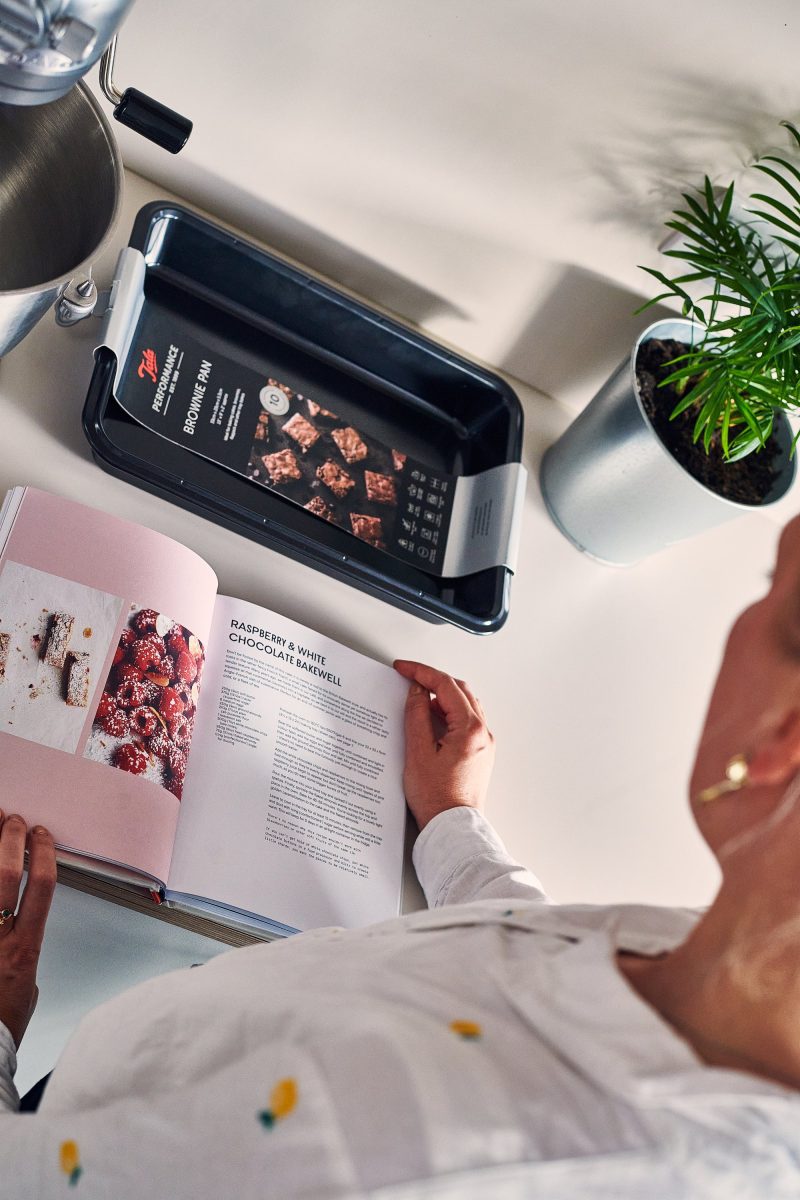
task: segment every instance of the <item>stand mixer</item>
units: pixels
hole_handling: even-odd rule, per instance
[[[0,357],[9,351],[26,335],[47,308],[54,304],[57,323],[67,326],[85,318],[96,309],[98,293],[91,275],[91,264],[111,235],[118,214],[123,168],[116,142],[97,101],[81,79],[100,59],[100,84],[117,120],[173,154],[182,149],[192,129],[192,121],[132,87],[120,92],[112,80],[116,33],[133,0],[0,0]]]
[[[100,84],[106,98],[115,105],[114,115],[116,119],[172,153],[177,153],[185,144],[192,130],[191,121],[133,88],[120,92],[113,83],[112,74],[117,30],[134,0],[0,0],[0,104],[31,106],[55,101],[66,94],[101,57]]]

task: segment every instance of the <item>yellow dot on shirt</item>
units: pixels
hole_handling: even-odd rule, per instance
[[[292,1078],[286,1078],[279,1081],[272,1090],[270,1097],[270,1109],[276,1119],[284,1118],[296,1107],[298,1092],[296,1081]]]
[[[466,1040],[478,1040],[482,1035],[482,1028],[478,1023],[466,1020],[455,1020],[451,1022],[449,1027],[452,1031]]]
[[[272,1128],[275,1122],[283,1118],[293,1111],[296,1106],[298,1097],[298,1089],[296,1081],[290,1076],[279,1081],[272,1089],[269,1099],[269,1107],[258,1114],[259,1119],[265,1128]]]
[[[72,1140],[63,1141],[60,1147],[60,1167],[63,1172],[69,1176],[69,1182],[72,1187],[77,1183],[82,1173],[78,1147],[76,1142]]]

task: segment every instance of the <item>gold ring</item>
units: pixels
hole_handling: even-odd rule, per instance
[[[6,908],[0,910],[0,926],[4,925],[7,921],[14,916],[13,910]]]
[[[696,796],[697,803],[705,804],[714,801],[723,795],[746,787],[749,781],[749,773],[748,766],[745,756],[738,753],[727,762],[725,770],[725,778],[718,783],[704,789]]]

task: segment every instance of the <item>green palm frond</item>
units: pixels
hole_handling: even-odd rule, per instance
[[[732,182],[721,193],[707,176],[696,193],[686,193],[665,225],[683,240],[664,254],[678,266],[674,275],[648,267],[643,268],[662,289],[637,312],[668,299],[679,299],[683,314],[701,326],[697,343],[673,362],[661,386],[672,384],[681,396],[671,416],[691,411],[694,416],[694,438],[710,449],[717,433],[725,459],[732,462],[762,448],[771,434],[776,413],[800,410],[800,132],[791,122],[781,122],[790,135],[797,161],[779,154],[765,154],[753,166],[777,187],[777,195],[762,190],[749,194],[746,211],[751,219],[734,216],[735,189]]]

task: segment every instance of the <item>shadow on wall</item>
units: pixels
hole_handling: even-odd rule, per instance
[[[656,136],[652,128],[630,123],[583,147],[579,190],[586,220],[640,233],[653,250],[667,234],[664,225],[683,193],[701,186],[706,173],[720,185],[743,180],[756,157],[775,149],[787,150],[788,134],[779,126],[782,119],[796,120],[796,94],[781,107],[780,98],[758,89],[690,73],[680,73],[656,82],[652,91],[662,116]],[[505,370],[546,392],[581,408],[629,351],[638,333],[653,321],[677,314],[660,304],[636,316],[635,311],[658,286],[643,275],[641,293],[633,292],[578,266],[562,265],[546,295],[502,361]],[[644,102],[642,108],[650,112],[652,105]],[[575,389],[581,394],[563,396]]]
[[[552,285],[499,365],[508,373],[559,399],[570,400],[565,394],[585,387],[585,396],[575,398],[578,407],[582,407],[630,351],[635,339],[644,328],[662,317],[676,314],[659,304],[635,316],[635,311],[643,302],[643,294],[633,292],[583,268],[563,263],[554,274]]]
[[[269,204],[203,168],[185,163],[180,177],[164,183],[171,191],[178,191],[221,222],[226,222],[340,286],[412,323],[423,324],[438,315],[467,319],[470,314],[444,298],[280,209]]]
[[[663,223],[683,192],[701,186],[705,174],[721,185],[740,179],[756,156],[778,147],[787,149],[787,136],[780,126],[781,119],[798,120],[796,91],[781,108],[781,98],[751,86],[691,73],[679,73],[659,82],[652,91],[662,117],[658,130],[631,125],[585,146],[584,159],[586,170],[583,191],[587,199],[586,214],[594,220],[641,231],[658,241],[663,233]]]

